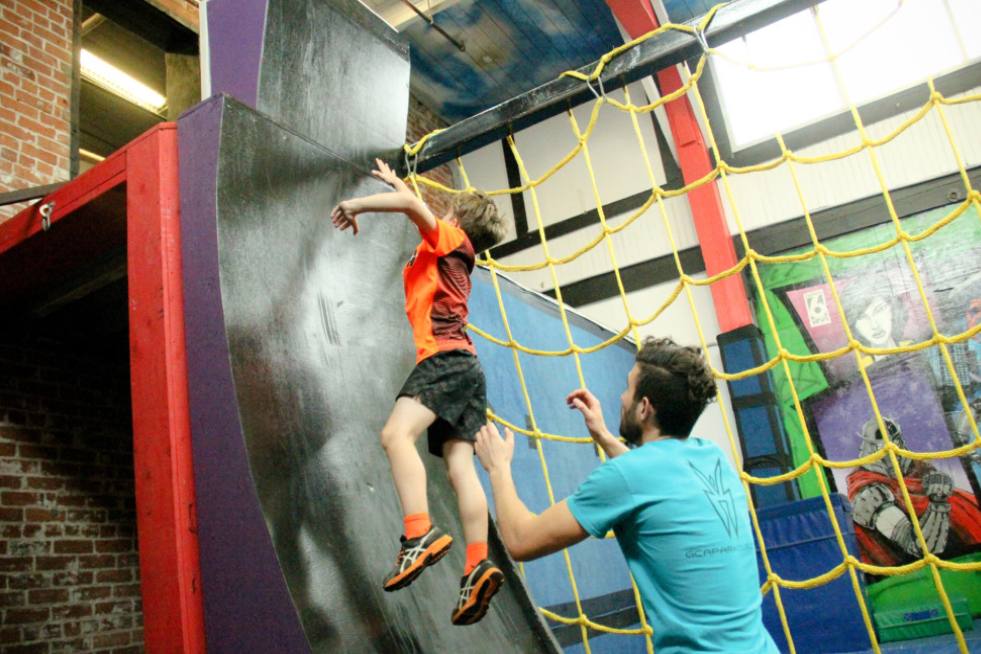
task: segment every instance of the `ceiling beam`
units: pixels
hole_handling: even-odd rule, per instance
[[[191,1],[187,0],[142,0],[144,1],[195,33],[199,33],[199,12],[198,8],[199,2],[196,0]]]
[[[86,6],[124,28],[138,35],[166,52],[174,52],[186,54],[196,54],[198,50],[197,21],[195,19],[193,28],[186,25],[176,8],[178,4],[186,4],[185,0],[130,0],[123,2],[116,0],[85,0]],[[171,12],[157,5],[174,5]]]
[[[590,101],[595,98],[583,81],[569,77],[559,77],[553,80],[453,125],[429,138],[419,152],[415,162],[417,172],[424,172],[512,133],[565,111],[569,107]],[[701,46],[692,35],[676,31],[669,31],[640,43],[607,63],[601,78],[611,89],[650,75],[658,70],[701,54]],[[818,3],[823,0],[742,0],[723,6],[706,31],[708,42],[714,46],[734,39]],[[598,61],[576,69],[588,76],[598,66]],[[400,173],[405,173],[404,162],[400,162]],[[689,22],[697,26],[701,18]]]
[[[377,2],[371,3],[376,12],[397,31],[401,31],[414,20],[423,20],[412,9],[399,0],[392,2],[387,2],[383,5]],[[436,14],[459,2],[459,0],[412,0],[412,4],[419,10],[431,18]]]

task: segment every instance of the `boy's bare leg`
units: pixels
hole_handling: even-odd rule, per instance
[[[416,440],[436,419],[437,415],[414,398],[400,397],[381,433],[381,442],[389,461],[395,486],[400,500],[404,515],[428,513],[427,484],[425,467],[415,447]]]
[[[451,617],[452,624],[461,625],[474,624],[482,619],[488,610],[490,602],[504,582],[503,572],[488,559],[488,517],[486,496],[476,474],[473,444],[462,440],[452,439],[444,443],[443,454],[451,484],[458,497],[460,516],[467,545],[465,570],[460,583],[460,593]]]
[[[475,543],[486,543],[488,535],[488,511],[486,497],[475,469],[473,444],[459,439],[450,439],[443,444],[443,454],[450,482],[457,496],[460,516],[465,540],[468,544]]]

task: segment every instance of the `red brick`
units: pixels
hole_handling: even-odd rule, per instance
[[[22,522],[24,519],[24,510],[22,509],[0,507],[0,522]]]
[[[135,597],[140,595],[141,589],[140,584],[130,584],[128,585],[120,585],[115,587],[113,594],[114,597]]]
[[[32,566],[32,557],[0,557],[0,572],[25,572],[30,570]]]
[[[123,552],[128,552],[134,550],[134,543],[130,540],[111,540],[107,541],[102,540],[96,541],[95,546],[96,551],[101,553],[112,552],[118,553]]]
[[[5,488],[20,489],[24,478],[17,476],[0,475],[0,488]]]
[[[29,591],[28,595],[31,605],[41,604],[54,604],[67,602],[69,598],[69,594],[67,589],[40,589]]]
[[[33,643],[9,646],[4,648],[4,654],[46,654],[50,651],[48,643],[44,642],[42,643]]]
[[[114,568],[116,564],[116,556],[104,554],[100,555],[83,556],[79,557],[80,567],[83,569]]]
[[[57,620],[67,618],[74,618],[87,617],[93,615],[93,608],[91,604],[74,604],[67,606],[53,607],[51,610],[52,619]]]
[[[98,648],[120,646],[124,646],[130,644],[130,635],[127,631],[122,633],[108,634],[98,634],[93,637],[93,646]]]
[[[85,587],[72,589],[77,600],[108,599],[113,593],[111,588],[107,586],[97,586],[93,587]]]
[[[0,33],[11,36],[15,37],[19,36],[21,31],[19,27],[12,22],[8,20],[4,20],[0,19]]]
[[[57,457],[57,449],[52,447],[45,447],[37,445],[33,445],[21,444],[18,449],[20,458],[31,458],[47,460],[55,460]]]
[[[64,540],[55,542],[54,547],[55,553],[62,554],[73,553],[85,554],[93,552],[93,545],[92,541],[82,540]]]
[[[15,607],[24,606],[26,602],[26,596],[24,592],[6,592],[0,593],[0,607],[4,608],[9,607]]]
[[[49,618],[50,612],[48,608],[12,608],[5,610],[4,619],[5,624],[24,624],[42,622]]]
[[[29,506],[38,504],[40,499],[38,493],[7,491],[0,494],[0,504],[7,506]]]
[[[26,482],[27,488],[49,490],[55,490],[63,488],[66,484],[64,479],[48,477],[27,477]]]
[[[25,510],[26,521],[33,522],[64,521],[66,516],[61,512],[44,509],[29,508]]]
[[[120,601],[113,601],[96,603],[94,606],[94,614],[98,615],[102,614],[121,613],[131,612],[132,608],[132,600],[122,600]]]
[[[50,571],[51,570],[65,570],[76,560],[75,557],[63,556],[39,556],[35,558],[35,568],[38,570]]]
[[[19,573],[6,576],[10,589],[27,589],[43,587],[53,580],[48,576],[40,573]]]
[[[119,583],[130,582],[133,578],[133,574],[132,570],[128,568],[113,570],[101,570],[96,573],[96,583]]]

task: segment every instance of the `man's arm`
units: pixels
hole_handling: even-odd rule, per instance
[[[514,435],[509,429],[505,429],[505,439],[502,440],[496,428],[491,423],[481,429],[477,437],[476,450],[482,464],[489,474],[497,515],[497,523],[506,547],[513,558],[519,561],[531,560],[557,551],[582,541],[589,535],[575,519],[564,500],[550,507],[539,516],[531,512],[519,498],[511,473],[511,460],[513,455]]]
[[[567,396],[566,401],[570,408],[578,410],[583,416],[586,427],[594,441],[601,447],[610,459],[629,451],[628,447],[611,433],[606,426],[600,403],[596,397],[587,389],[577,389]]]

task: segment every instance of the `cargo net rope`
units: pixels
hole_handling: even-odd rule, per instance
[[[736,381],[781,367],[789,383],[789,390],[810,456],[791,472],[771,477],[759,477],[740,471],[766,577],[760,592],[772,593],[790,652],[796,651],[781,596],[781,589],[807,589],[826,584],[848,573],[873,650],[880,651],[867,604],[859,582],[858,572],[882,576],[900,575],[928,568],[961,652],[969,652],[940,575],[940,569],[963,571],[981,570],[981,563],[959,563],[942,560],[929,550],[897,457],[925,460],[964,456],[981,447],[981,436],[948,348],[981,333],[981,324],[957,334],[940,333],[909,243],[924,240],[971,209],[981,210],[981,193],[973,188],[945,112],[945,107],[981,101],[979,94],[947,98],[929,81],[930,99],[894,130],[878,140],[870,137],[856,107],[848,95],[836,58],[856,44],[833,53],[818,11],[817,20],[825,52],[862,142],[846,150],[821,156],[800,156],[789,149],[778,133],[781,157],[758,165],[738,167],[727,164],[721,155],[698,87],[709,57],[725,55],[708,46],[703,34],[722,5],[717,5],[695,24],[668,23],[605,54],[589,74],[569,70],[561,75],[580,79],[596,95],[588,123],[583,130],[572,111],[568,111],[569,126],[578,143],[537,180],[530,177],[513,138],[507,139],[523,181],[520,187],[484,191],[491,195],[529,193],[544,259],[530,265],[504,265],[487,252],[478,262],[490,270],[506,340],[499,339],[471,323],[470,330],[484,339],[511,350],[530,428],[522,428],[506,417],[488,412],[491,419],[535,441],[550,504],[555,501],[542,439],[569,443],[592,443],[590,438],[548,433],[537,423],[518,353],[546,357],[573,357],[580,387],[586,387],[580,355],[595,352],[629,336],[640,346],[638,327],[652,323],[684,293],[706,361],[710,361],[707,342],[692,293],[692,286],[708,286],[732,275],[748,274],[758,293],[766,324],[760,326],[773,337],[778,354],[760,366],[732,374],[712,368],[716,380]],[[938,346],[973,435],[965,445],[944,451],[914,452],[891,441],[861,356],[917,352]],[[887,348],[868,347],[857,341],[847,318],[828,261],[874,254],[899,245],[911,270],[933,336],[913,344]],[[882,566],[864,563],[849,553],[830,496],[824,468],[849,468],[870,464],[886,457],[900,486],[904,508],[911,521],[922,557],[906,565]],[[932,112],[937,112],[967,193],[963,202],[922,232],[913,234],[903,229],[880,165],[877,149],[890,142]],[[842,558],[841,563],[821,575],[807,579],[785,579],[774,573],[769,561],[749,485],[776,485],[796,479],[814,469],[816,477]],[[868,156],[896,233],[894,238],[875,246],[847,251],[834,251],[820,242],[798,178],[797,167],[843,159],[863,152]],[[855,359],[885,446],[869,455],[849,460],[828,460],[816,450],[788,362],[802,363],[833,359],[850,353]],[[783,346],[758,268],[759,264],[790,264],[817,259],[842,320],[848,344],[831,352],[807,355],[793,354]],[[717,182],[723,187],[746,255],[731,268],[700,280],[685,273],[664,201]],[[769,170],[787,165],[813,246],[804,253],[785,256],[765,256],[752,249],[729,180],[730,176]],[[642,42],[671,30],[687,33],[704,49],[690,78],[679,89],[646,105],[633,104],[625,86],[623,103],[606,95],[599,80],[606,64]],[[675,190],[658,186],[637,116],[688,94],[701,114],[709,145],[718,163],[708,174]],[[630,116],[652,189],[648,199],[617,226],[608,226],[588,146],[601,109],[607,105]],[[572,262],[601,243],[605,244],[628,322],[622,330],[605,341],[590,347],[575,344],[555,267]],[[623,286],[612,236],[636,223],[656,204],[673,252],[679,281],[666,300],[647,317],[635,318]],[[600,228],[592,239],[570,255],[558,258],[551,256],[536,188],[579,156],[589,172]],[[497,274],[545,269],[549,270],[568,347],[550,352],[524,346],[513,338]],[[640,628],[622,629],[598,623],[584,613],[568,549],[562,553],[578,615],[559,615],[543,608],[539,609],[548,620],[567,625],[578,625],[586,653],[590,653],[589,632],[646,636],[647,652],[653,652],[652,631],[645,616],[636,584],[632,581]],[[408,178],[418,194],[422,186],[450,194],[473,189],[461,161],[457,161],[465,189],[453,189],[415,172],[411,163],[434,132],[404,148],[410,170]],[[737,468],[741,469],[742,457],[728,416],[722,411],[723,423]],[[776,70],[738,61],[726,56],[727,60],[758,70]],[[877,26],[857,39],[868,37]]]

